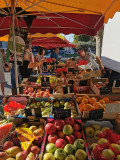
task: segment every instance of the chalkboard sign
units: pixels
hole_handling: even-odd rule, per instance
[[[33,109],[25,109],[25,111],[26,117],[31,116],[33,116],[37,118],[38,117],[42,117],[41,112],[41,108],[35,108]]]
[[[50,83],[48,82],[41,82],[41,87],[50,87]]]
[[[64,109],[60,108],[62,109],[54,110],[54,119],[66,119],[67,117],[71,117],[71,109]]]
[[[94,119],[99,119],[103,118],[103,113],[104,109],[100,109],[98,110],[94,110],[89,112],[89,119],[96,120]]]
[[[2,105],[0,107],[0,116],[4,116],[4,109]]]
[[[28,81],[31,82],[36,82],[37,81],[37,77],[30,76],[29,78],[28,76]]]

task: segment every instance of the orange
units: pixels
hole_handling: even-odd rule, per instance
[[[88,104],[88,99],[84,98],[81,102],[87,104]]]
[[[97,100],[93,97],[91,98],[89,98],[89,103],[93,105],[96,101],[97,103]]]
[[[76,99],[78,103],[81,103],[82,99],[82,97],[77,97],[77,99]]]
[[[80,105],[78,106],[81,112],[83,112],[84,111],[85,103],[80,103],[82,104],[78,104]]]
[[[85,99],[89,99],[89,96],[87,95],[85,95],[81,98]]]
[[[100,109],[104,108],[102,104],[98,102],[96,102],[92,105],[96,108],[94,109]]]
[[[88,111],[95,110],[95,107],[94,106],[90,104],[86,104],[85,107],[86,110]]]
[[[105,104],[105,101],[104,100],[100,100],[98,101],[102,104]]]
[[[104,100],[106,102],[104,103],[109,103],[109,98],[105,97],[101,100]]]

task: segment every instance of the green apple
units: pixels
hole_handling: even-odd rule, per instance
[[[64,159],[67,160],[76,160],[75,156],[73,155],[69,155]]]
[[[103,132],[104,132],[108,129],[111,129],[108,127],[104,127],[100,130]]]
[[[55,144],[53,143],[48,143],[46,146],[46,152],[49,153],[54,153],[57,148]]]
[[[91,127],[87,127],[85,128],[85,132],[87,136],[88,137],[93,137],[94,135],[94,129]]]
[[[82,139],[76,139],[74,142],[74,147],[75,145],[76,149],[84,149],[85,147],[85,141]]]
[[[64,109],[71,109],[71,107],[69,106],[65,106]]]
[[[79,160],[86,160],[87,156],[87,154],[84,150],[80,149],[78,149],[75,154],[76,159]]]
[[[73,129],[71,125],[65,125],[63,128],[63,133],[66,135],[71,135],[73,133]]]
[[[115,154],[114,153],[111,149],[104,149],[101,154],[102,154],[103,157],[108,160],[112,160]]]
[[[101,145],[109,142],[108,141],[108,140],[104,138],[101,138],[98,140],[98,144]]]
[[[53,106],[55,107],[59,107],[59,103],[60,102],[56,101]]]
[[[100,130],[96,130],[94,134],[95,141],[96,140],[100,139],[99,138],[98,135],[102,133]]]
[[[64,101],[60,101],[60,105],[63,106],[65,102]]]
[[[96,143],[94,143],[90,145],[90,149],[91,151],[95,149],[95,147],[99,144]]]
[[[116,160],[120,160],[120,155],[117,155]]]
[[[70,107],[72,105],[68,102],[65,102],[64,107]]]
[[[49,153],[45,153],[43,157],[43,160],[55,160],[55,156],[54,158],[53,154]]]
[[[101,126],[97,124],[93,124],[91,127],[96,131],[97,130],[101,130]]]
[[[67,144],[64,148],[64,150],[65,150],[67,154],[73,154],[74,155],[76,151],[76,147],[75,146],[71,144]]]
[[[45,107],[45,101],[41,101],[40,104],[42,107]]]
[[[64,160],[66,158],[67,154],[64,150],[65,149],[62,149],[60,148],[56,150],[54,154],[55,159],[58,160]]]
[[[50,107],[52,105],[48,102],[46,102],[45,105],[45,107]]]
[[[117,151],[120,152],[120,145],[113,143],[112,143],[109,145]]]

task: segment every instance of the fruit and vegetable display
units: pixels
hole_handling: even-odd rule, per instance
[[[111,127],[106,126],[102,127],[101,125],[97,124],[93,124],[93,125],[85,127],[85,132],[87,141],[91,154],[92,157],[96,160],[100,159],[101,160],[119,160],[120,154],[120,135],[119,135],[115,133],[114,133],[112,129],[109,128]]]
[[[48,122],[45,126],[45,131],[46,131],[48,135],[46,141],[43,158],[43,160],[87,160],[88,156],[88,154],[86,151],[86,145],[85,141],[83,137],[82,131],[82,127],[81,122],[77,121],[70,117],[68,117],[64,120],[48,120]]]
[[[61,109],[61,108],[65,110],[69,110],[67,109],[71,110],[71,117],[78,117],[79,115],[78,108],[77,110],[76,102],[74,98],[67,98],[65,99],[54,99],[53,102],[53,113],[54,115],[54,110]]]
[[[44,90],[40,89],[35,89],[32,87],[25,87],[23,91],[23,94],[28,95],[31,97],[51,97],[52,96],[49,91],[49,89]]]
[[[99,99],[96,97],[90,97],[87,95],[83,95],[85,96],[81,96],[77,97],[76,102],[77,100],[78,106],[81,112],[88,111],[96,110],[100,109],[104,109],[105,111],[106,104],[109,103],[120,103],[120,101],[109,101],[111,100],[107,97],[101,98],[103,99]]]
[[[44,131],[44,120],[40,120],[42,121],[33,125],[31,125],[27,123],[23,123],[13,131],[10,132],[9,136],[1,145],[0,156],[0,160],[37,160],[39,157],[40,149],[43,141]],[[29,139],[30,134],[29,133],[26,137],[27,129],[29,132],[31,131],[34,137],[33,141],[30,143]],[[25,152],[24,150],[24,146],[23,148],[22,143],[25,143],[25,141],[27,146],[28,144],[29,146],[27,150]],[[4,132],[4,130],[6,130],[6,134],[8,131],[8,129],[10,124],[8,123],[5,129],[3,128],[2,126],[2,132]],[[18,128],[21,131],[18,135]],[[25,133],[21,135],[22,130]]]
[[[33,100],[30,104],[26,106],[26,109],[33,109],[38,108],[42,111],[41,112],[42,117],[49,117],[49,115],[52,109],[52,103],[51,99],[47,98],[49,99],[43,98],[45,99],[39,99],[39,101],[35,101]]]

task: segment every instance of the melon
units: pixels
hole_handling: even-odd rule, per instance
[[[10,132],[12,128],[12,125],[14,124],[10,123],[6,123],[8,124],[4,124],[0,125],[0,141],[2,141]]]

